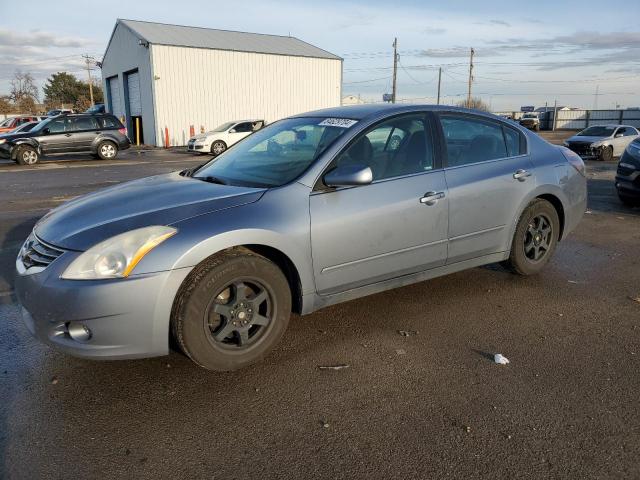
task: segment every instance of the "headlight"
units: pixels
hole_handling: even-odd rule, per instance
[[[591,148],[596,148],[601,146],[602,144],[602,142],[595,142],[590,145]]]
[[[4,144],[6,141],[6,139],[0,139],[0,144]]]
[[[60,277],[64,279],[87,280],[113,278],[123,278],[128,276],[143,257],[162,242],[177,233],[177,229],[165,226],[152,226],[126,232],[99,243],[83,253],[70,264]]]

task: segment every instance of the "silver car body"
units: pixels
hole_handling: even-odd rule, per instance
[[[534,133],[493,115],[448,107],[409,105],[362,105],[323,110],[298,116],[354,119],[354,125],[333,143],[296,180],[277,188],[254,188],[211,184],[184,177],[177,173],[151,177],[116,186],[73,200],[42,217],[17,260],[16,290],[28,328],[42,341],[75,355],[96,358],[132,358],[168,354],[172,304],[184,279],[194,267],[215,253],[236,246],[246,246],[269,258],[290,274],[294,309],[303,315],[332,304],[508,258],[516,223],[526,206],[538,196],[551,201],[560,213],[562,238],[579,223],[586,206],[586,178],[567,161],[562,148],[551,145]],[[526,138],[525,154],[467,165],[436,168],[427,172],[375,181],[367,186],[323,190],[313,189],[333,159],[359,134],[386,117],[414,112],[473,114],[517,130]],[[90,281],[60,279],[61,275],[74,259],[95,244],[120,233],[150,225],[172,225],[179,232],[146,255],[128,278]],[[69,323],[81,321],[94,332],[90,342],[82,343],[71,338],[66,330]],[[28,268],[28,256],[45,253],[49,265]],[[420,201],[427,193],[438,192],[432,203]]]
[[[564,142],[566,146],[584,158],[597,158],[602,147],[612,147],[614,156],[618,156],[622,154],[628,145],[634,140],[640,136],[640,134],[635,127],[629,125],[607,124],[609,125],[592,126],[595,127],[605,127],[611,130],[611,134],[602,136],[585,135],[581,132],[569,138]]]

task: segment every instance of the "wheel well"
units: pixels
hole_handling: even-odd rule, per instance
[[[560,222],[560,233],[558,239],[559,240],[563,239],[563,235],[565,223],[565,216],[564,209],[562,203],[559,198],[551,194],[544,194],[537,197],[538,198],[545,200],[552,204],[556,211]]]
[[[294,313],[300,314],[302,310],[302,287],[298,271],[293,263],[286,254],[275,248],[263,245],[255,244],[250,244],[239,246],[249,250],[268,259],[277,265],[285,275],[289,284],[292,296],[292,309]]]

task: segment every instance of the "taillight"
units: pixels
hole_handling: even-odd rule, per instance
[[[126,128],[121,128],[118,130],[122,135],[126,135]]]
[[[571,150],[565,147],[559,147],[561,150],[564,156],[571,165],[582,175],[586,177],[586,168],[584,163],[582,159],[578,154]]]

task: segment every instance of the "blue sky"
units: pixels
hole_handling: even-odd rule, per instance
[[[33,73],[40,85],[51,72],[66,70],[85,78],[81,56],[85,52],[101,58],[116,18],[125,18],[235,30],[295,36],[344,57],[344,94],[361,95],[364,99],[380,100],[382,93],[390,91],[393,37],[398,36],[400,63],[398,78],[398,98],[432,103],[436,94],[438,66],[443,66],[442,93],[445,103],[459,101],[465,95],[469,47],[476,49],[474,91],[496,110],[518,109],[522,105],[564,104],[589,108],[603,108],[640,106],[640,2],[636,0],[618,3],[595,1],[454,1],[359,1],[245,0],[241,2],[188,0],[166,2],[146,0],[111,0],[102,2],[31,0],[27,2],[0,0],[0,93],[8,93],[10,79],[16,69]]]

